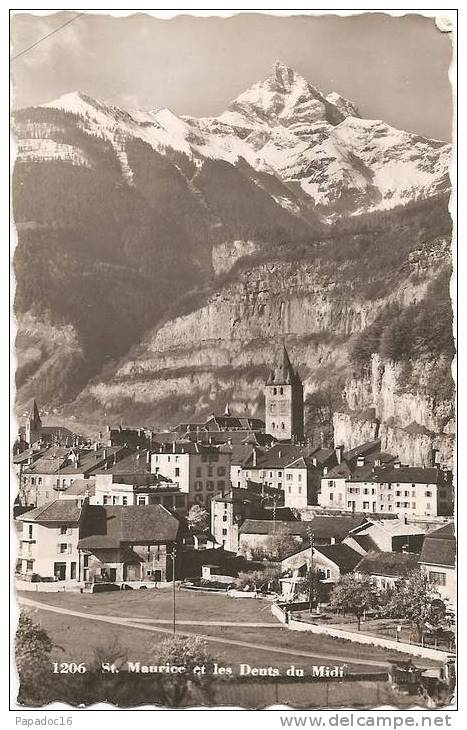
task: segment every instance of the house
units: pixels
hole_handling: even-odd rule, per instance
[[[252,484],[242,488],[233,487],[228,493],[215,495],[211,503],[211,530],[218,544],[223,546],[225,550],[236,553],[239,548],[239,529],[247,517],[272,517],[272,509],[267,510],[271,497],[275,498],[277,494],[266,488],[259,488],[259,485]],[[281,501],[274,506],[274,512],[279,518]]]
[[[393,463],[395,457],[380,450],[381,440],[374,440],[363,444],[344,453],[343,446],[337,446],[335,450],[336,456],[336,464],[330,468],[324,466],[318,498],[318,504],[323,507],[358,512],[376,512],[378,507],[377,495],[377,487],[373,483],[373,477],[376,471],[385,465]]]
[[[250,481],[284,492],[284,503],[287,507],[300,509],[316,503],[316,493],[321,473],[320,466],[313,464],[313,453],[310,447],[296,444],[279,443],[268,449],[262,449],[254,448],[241,465],[241,477],[237,477],[238,481],[243,485]]]
[[[400,579],[407,577],[418,568],[419,554],[415,553],[397,552],[370,552],[357,563],[354,573],[358,576],[370,576],[378,587],[382,589],[393,588]]]
[[[222,445],[205,445],[185,440],[166,444],[162,444],[151,454],[150,467],[151,473],[159,475],[179,487],[180,492],[188,495],[188,508],[194,504],[203,505],[210,511],[212,498],[216,492],[226,493],[230,486],[230,452]]]
[[[453,608],[456,603],[456,542],[454,530],[454,523],[451,522],[427,534],[422,549],[419,562],[420,568],[428,577],[431,583],[435,585],[441,596]]]
[[[132,506],[133,505],[160,504],[183,515],[188,512],[188,494],[182,492],[178,483],[170,480],[159,474],[154,474],[150,472],[151,450],[137,447],[136,451],[131,452],[112,465],[96,470],[95,479],[96,484],[94,496],[89,500],[91,504]]]
[[[176,548],[175,568],[177,574],[181,562],[183,541],[187,533],[186,524],[176,515],[160,505],[130,506],[111,506],[89,505],[86,510],[85,517],[81,526],[78,547],[80,558],[80,578],[86,582],[103,580],[118,581],[147,581],[164,582],[172,579],[173,573],[172,557],[173,549]]]
[[[345,542],[356,549],[360,549],[363,554],[373,551],[392,552],[405,552],[420,553],[425,537],[425,530],[418,525],[409,523],[405,520],[395,518],[382,520],[370,519],[349,531],[349,535],[345,538]]]
[[[271,536],[280,534],[290,536],[297,544],[297,548],[307,542],[309,531],[308,523],[299,521],[272,520],[260,519],[253,519],[247,518],[242,524],[239,529],[239,548],[243,553],[247,553],[253,549],[264,547]]]
[[[99,468],[108,467],[117,462],[127,451],[120,447],[100,447],[96,443],[93,448],[74,448],[58,446],[49,447],[36,461],[24,468],[22,473],[19,492],[22,503],[36,506],[40,506],[54,500],[59,492],[65,490],[77,479],[86,479],[93,475]]]
[[[392,512],[401,517],[431,517],[452,515],[453,509],[453,490],[451,474],[437,467],[414,467],[402,466],[399,462],[395,462],[392,468],[385,469],[375,476],[375,480],[379,488],[379,511],[386,512]]]
[[[309,534],[313,536],[314,545],[322,545],[339,543],[343,541],[351,531],[366,523],[366,519],[364,515],[360,514],[351,515],[341,514],[330,514],[326,515],[317,515],[307,522]]]
[[[57,492],[57,498],[60,500],[76,500],[80,506],[87,500],[91,503],[94,498],[96,489],[96,481],[94,477],[83,479],[76,479],[64,490]]]
[[[142,428],[134,429],[125,428],[121,425],[116,428],[112,428],[108,425],[105,432],[98,435],[107,447],[120,446],[133,449],[142,448],[149,446],[152,436],[151,432]]]
[[[292,600],[296,593],[302,593],[302,586],[309,570],[317,571],[321,585],[319,590],[320,602],[326,601],[329,594],[329,589],[338,581],[341,576],[352,571],[361,559],[359,553],[343,543],[316,546],[308,543],[281,560],[281,569],[282,575],[281,579],[282,593],[285,600]]]
[[[22,523],[22,532],[20,542],[19,558],[21,562],[21,573],[26,574],[35,573],[43,577],[55,577],[61,580],[79,580],[79,563],[78,546],[80,527],[82,523],[86,505],[80,504],[78,500],[55,500],[17,516],[17,521]]]

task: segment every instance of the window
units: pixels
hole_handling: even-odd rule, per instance
[[[66,535],[68,531],[68,530],[67,526],[61,526],[60,529],[60,534],[62,535]]]
[[[128,500],[127,496],[122,496],[122,505],[125,506],[128,504]]]
[[[222,520],[223,518],[223,522],[227,522],[228,518],[229,517],[225,514],[224,513]]]
[[[201,477],[201,473],[202,473],[201,467],[197,466],[199,467],[196,467],[195,476],[197,477]]]
[[[302,475],[300,472],[298,475],[298,481],[302,481]]]
[[[280,387],[279,390],[279,394],[282,395],[283,395],[283,387]]]
[[[32,571],[34,566],[34,561],[32,560],[27,560],[26,563],[26,570],[28,571]]]
[[[283,421],[281,424],[281,429],[284,430],[285,430],[285,424]]]
[[[34,485],[35,483],[35,478],[33,477],[31,477],[31,485]]]
[[[138,499],[138,505],[145,505],[146,503],[146,497],[142,496],[139,496]]]
[[[302,487],[300,484],[298,487],[298,494],[301,494],[302,492]]]
[[[32,539],[33,535],[33,525],[29,525],[28,528],[28,533],[29,539]]]
[[[288,494],[291,494],[291,487],[289,484],[288,489]]]
[[[281,489],[282,489],[282,482],[278,482],[277,485],[278,488]]]
[[[293,479],[293,474],[291,473],[287,473],[286,476],[286,481],[289,481]]]
[[[401,491],[399,490],[396,491],[396,496],[401,496]]]
[[[366,496],[367,494],[368,496],[369,492],[368,488],[364,488],[363,492]]]
[[[445,586],[446,584],[446,574],[442,572],[434,571],[429,571],[428,578],[429,576],[429,581],[435,585]]]
[[[333,493],[330,493],[329,496],[329,500],[332,501],[333,501]]]
[[[414,502],[412,502],[412,509],[415,510],[416,508],[416,503]]]
[[[275,426],[275,422],[272,422],[272,427],[274,430]]]
[[[42,477],[38,477],[38,484],[41,485],[42,483]]]
[[[430,497],[432,496],[432,492],[430,491],[426,491],[425,494],[426,497]]]
[[[219,468],[218,466],[217,472],[218,476],[225,476],[226,472],[226,468],[221,466]]]
[[[113,496],[112,500],[112,504],[115,505],[119,504],[118,503],[118,498],[117,496]]]
[[[369,508],[369,503],[368,501],[364,501],[363,504],[363,508],[364,510],[368,510]]]
[[[214,481],[207,481],[206,486],[207,490],[212,491],[214,490]]]
[[[109,503],[109,498],[106,494],[103,498],[103,505],[108,505]]]
[[[208,470],[208,476],[211,477],[213,476],[213,467],[209,466],[207,472]]]
[[[195,481],[194,486],[196,491],[201,491],[202,489],[202,481]]]
[[[404,491],[404,496],[407,497],[409,496],[409,491]]]
[[[177,467],[175,469],[175,477],[179,477],[180,475],[180,469],[181,468]]]
[[[223,528],[222,533],[223,536],[227,536],[228,532],[226,528]]]
[[[63,554],[68,552],[68,544],[66,543],[63,543],[59,544],[59,551],[62,555]]]
[[[431,510],[431,503],[427,503],[426,505],[426,509],[429,510]]]
[[[277,395],[277,389],[275,386],[273,389],[273,395]]]

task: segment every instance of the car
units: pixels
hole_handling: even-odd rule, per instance
[[[121,590],[123,591],[134,590],[133,587],[128,584],[124,583],[121,586]]]

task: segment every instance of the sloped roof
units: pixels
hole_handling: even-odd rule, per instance
[[[78,545],[79,549],[119,548],[122,543],[143,544],[150,542],[172,542],[176,540],[181,526],[181,519],[162,506],[156,505],[126,506],[111,506],[89,505],[86,510],[81,531],[81,538]]]
[[[371,552],[362,558],[355,568],[356,572],[373,575],[397,577],[399,576],[403,577],[408,575],[417,568],[420,555],[415,553],[381,552]]]
[[[350,516],[342,515],[320,515],[307,522],[310,527],[314,537],[320,539],[329,539],[334,538],[339,540],[347,536],[350,530],[366,522],[366,518],[361,515]]]
[[[361,560],[361,555],[347,544],[341,543],[321,546],[315,546],[314,549],[326,557],[337,565],[342,573],[346,573],[352,571]]]
[[[280,533],[284,533],[306,537],[307,535],[307,522],[295,521],[289,521],[254,519],[246,519],[241,526],[239,530],[239,534],[246,534],[269,535]]]
[[[300,378],[292,365],[287,351],[284,344],[281,351],[275,366],[270,372],[267,382],[268,385],[273,385],[301,384]]]
[[[454,531],[454,523],[451,522],[427,534],[424,541],[420,558],[420,563],[425,563],[434,565],[454,567],[456,563],[456,541]]]
[[[435,467],[408,467],[402,466],[398,468],[392,468],[381,471],[374,479],[381,483],[411,483],[434,484],[439,483],[442,479],[442,471]]]
[[[77,500],[55,500],[20,515],[17,519],[28,522],[37,522],[41,523],[54,522],[78,522],[82,509],[79,505]]]
[[[67,487],[64,493],[68,496],[69,495],[75,495],[80,496],[86,494],[87,491],[90,496],[94,496],[95,492],[95,479],[82,479],[80,478],[73,481],[69,487]]]

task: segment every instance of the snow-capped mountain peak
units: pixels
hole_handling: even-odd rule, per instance
[[[202,165],[202,159],[220,159],[234,165],[243,159],[259,172],[273,174],[288,186],[298,187],[312,207],[322,211],[325,218],[383,208],[438,194],[449,189],[448,169],[450,145],[396,129],[378,120],[362,119],[354,103],[335,91],[326,95],[293,69],[277,60],[267,79],[255,83],[231,102],[226,110],[217,117],[196,118],[178,115],[167,108],[127,111],[79,92],[68,93],[43,106],[79,116],[78,124],[85,132],[102,136],[112,144],[121,163],[124,176],[131,184],[132,174],[126,159],[125,140],[136,136],[163,154],[172,149],[186,154]],[[34,140],[23,140],[26,156],[39,158],[41,149],[58,159],[73,159],[76,164],[89,164],[79,153],[64,146],[38,144],[37,129]]]

